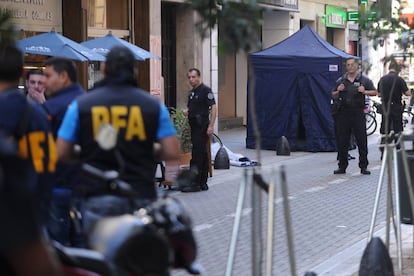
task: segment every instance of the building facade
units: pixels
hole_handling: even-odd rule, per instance
[[[11,10],[17,27],[21,30],[21,38],[49,31],[53,28],[64,35],[78,42],[97,37],[103,36],[109,32],[152,52],[162,58],[138,62],[140,86],[161,99],[168,106],[184,108],[187,101],[187,93],[190,89],[186,75],[189,68],[196,67],[201,70],[204,83],[213,89],[218,106],[218,121],[216,128],[225,128],[246,123],[247,81],[247,56],[243,53],[228,53],[219,56],[217,50],[220,39],[220,27],[211,30],[207,38],[202,41],[195,26],[198,16],[184,0],[38,0],[25,1],[0,0],[0,8]],[[259,5],[265,8],[261,33],[263,49],[281,41],[308,24],[330,43],[349,53],[358,54],[358,25],[346,21],[346,11],[358,10],[358,0],[258,0]],[[94,82],[98,64],[79,63],[81,82],[86,88]],[[41,64],[42,58],[36,57],[27,57],[27,63],[32,65]]]

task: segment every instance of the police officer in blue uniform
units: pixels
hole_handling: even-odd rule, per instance
[[[79,176],[81,172],[81,168],[79,164],[63,164],[59,162],[56,168],[56,181],[54,186],[52,198],[50,206],[50,219],[47,227],[51,238],[67,246],[83,246],[81,243],[82,239],[79,235],[79,230],[76,230],[73,223],[71,223],[70,212],[71,208],[76,206],[77,196],[74,190],[79,183]],[[51,124],[54,137],[56,138],[58,130],[62,122],[65,113],[70,103],[77,97],[85,93],[82,87],[77,81],[77,71],[75,63],[71,60],[59,57],[53,57],[48,59],[44,62],[45,68],[44,70],[46,93],[48,97],[42,106],[46,111]]]
[[[195,182],[190,186],[186,187],[181,191],[186,192],[192,192],[209,190],[207,183],[209,168],[209,159],[207,145],[208,138],[214,131],[214,125],[216,117],[216,104],[212,90],[201,81],[201,72],[196,68],[190,68],[187,74],[188,79],[192,89],[189,93],[188,97],[187,112],[191,129],[192,151],[192,158],[190,162],[190,166],[191,170],[195,171],[197,175]]]
[[[14,46],[1,42],[0,47],[0,130],[4,138],[1,139],[1,158],[2,176],[0,180],[0,220],[2,224],[0,228],[0,275],[60,275],[60,269],[56,261],[43,237],[41,228],[45,222],[53,181],[53,175],[55,170],[56,152],[54,140],[45,114],[39,105],[29,102],[21,91],[16,87],[23,72],[23,54]],[[5,156],[4,149],[11,140],[20,156]],[[13,273],[5,272],[3,263],[7,263],[13,268]]]
[[[101,82],[97,83],[90,92],[77,98],[69,107],[58,133],[57,143],[59,160],[70,160],[73,152],[73,145],[77,142],[81,147],[80,159],[102,170],[117,170],[120,165],[113,151],[103,151],[97,143],[95,138],[101,126],[107,123],[112,124],[118,132],[117,150],[120,154],[124,163],[121,179],[131,184],[137,194],[135,201],[137,207],[142,207],[155,200],[157,196],[154,179],[156,166],[156,159],[153,149],[154,142],[159,142],[161,146],[161,160],[174,160],[179,158],[179,146],[175,129],[171,122],[168,110],[159,100],[137,87],[134,72],[134,57],[130,50],[124,47],[114,47],[108,54],[105,63],[101,65],[101,70],[105,77]],[[82,179],[81,184],[83,193],[86,198],[84,206],[84,225],[86,229],[100,216],[117,215],[131,211],[126,199],[111,195],[105,195],[105,189],[101,183],[94,183],[89,179]]]
[[[51,123],[53,132],[55,137],[57,136],[57,132],[61,124],[67,108],[72,101],[77,97],[86,92],[77,81],[77,71],[76,66],[72,60],[59,57],[52,57],[54,58],[47,59],[44,64],[45,65],[44,74],[46,78],[45,80],[46,92],[48,99],[43,105],[49,116]]]
[[[358,60],[351,58],[346,60],[346,67],[347,73],[337,80],[336,85],[332,93],[332,97],[336,100],[340,102],[340,107],[337,113],[336,118],[338,156],[339,158],[338,169],[334,170],[334,174],[344,174],[348,165],[348,151],[351,134],[353,133],[355,137],[359,154],[359,165],[361,174],[367,175],[371,173],[367,169],[368,163],[367,154],[368,156],[367,140],[365,115],[364,111],[365,105],[365,96],[375,96],[377,92],[371,80],[364,76],[358,72]]]

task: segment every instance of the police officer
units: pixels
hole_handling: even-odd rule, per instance
[[[70,217],[70,209],[74,206],[76,206],[77,196],[74,190],[79,183],[79,176],[81,172],[81,168],[79,164],[63,164],[59,162],[56,169],[56,180],[53,191],[50,208],[50,219],[47,227],[51,238],[58,241],[62,244],[68,246],[75,246],[79,247],[83,246],[79,231],[75,229]],[[48,98],[42,105],[48,114],[48,117],[51,124],[54,137],[56,138],[58,130],[62,122],[65,113],[70,103],[77,97],[85,93],[82,87],[77,81],[77,70],[73,61],[65,58],[57,57],[48,58],[44,63],[45,67],[44,71],[46,91]]]
[[[61,128],[59,129],[57,143],[59,160],[70,160],[73,152],[73,144],[78,143],[81,147],[80,159],[102,170],[111,170],[118,169],[120,165],[113,151],[104,151],[100,148],[95,139],[98,131],[103,124],[111,123],[118,132],[117,152],[119,152],[124,162],[121,178],[132,185],[138,196],[135,200],[137,207],[143,207],[157,198],[154,180],[156,165],[156,160],[153,149],[154,142],[159,142],[161,146],[161,160],[179,159],[179,146],[175,130],[166,107],[148,93],[137,87],[134,72],[134,57],[130,50],[124,47],[114,47],[108,54],[105,63],[101,65],[101,70],[105,77],[101,82],[97,83],[90,92],[77,98],[70,106],[65,115]],[[87,230],[99,216],[117,215],[131,211],[128,199],[106,194],[103,183],[95,183],[88,179],[82,179],[81,184],[85,198],[84,205],[84,225]]]
[[[394,130],[397,134],[403,130],[402,119],[403,108],[402,101],[402,95],[411,96],[411,92],[408,88],[406,83],[404,79],[398,76],[397,70],[399,65],[394,61],[389,64],[389,73],[382,77],[378,84],[378,94],[382,99],[382,103],[385,110],[389,110],[387,120],[388,118],[388,129],[387,133],[389,133],[389,130]],[[380,131],[381,135],[386,133],[385,124],[387,121],[385,118],[383,111]]]
[[[365,96],[375,96],[377,92],[371,80],[364,76],[358,72],[358,60],[351,58],[346,60],[346,67],[347,73],[337,80],[335,87],[332,93],[332,97],[340,102],[340,107],[336,119],[338,156],[339,158],[338,169],[334,170],[334,174],[344,174],[348,165],[348,152],[350,137],[352,133],[354,134],[359,152],[359,165],[361,174],[367,175],[371,172],[367,170],[368,162],[367,156],[368,152],[367,145],[366,122],[364,110],[365,104]]]
[[[208,136],[214,133],[214,125],[216,117],[216,105],[213,93],[209,87],[202,83],[200,71],[196,68],[190,68],[187,74],[188,79],[192,89],[189,93],[187,106],[189,111],[185,112],[188,116],[191,129],[192,151],[192,158],[190,162],[190,168],[198,173],[195,182],[190,186],[186,187],[181,191],[186,192],[193,192],[203,190],[208,190],[207,180],[209,169],[209,159],[207,147]]]
[[[46,115],[39,105],[29,102],[17,87],[18,82],[23,72],[23,55],[15,46],[0,42],[0,130],[7,138],[1,140],[2,154],[1,162],[2,174],[0,185],[0,219],[2,226],[0,230],[0,275],[60,275],[60,268],[43,237],[41,228],[44,223],[52,186],[56,159],[56,150],[53,137],[50,130]],[[5,142],[13,141],[15,145],[18,145],[19,157],[3,157]],[[5,272],[3,265],[6,261],[13,269],[13,273]]]
[[[69,59],[58,57],[54,57],[46,60],[44,64],[45,66],[44,72],[46,92],[48,99],[43,105],[49,116],[51,123],[53,132],[55,137],[63,119],[63,117],[69,104],[77,97],[81,95],[85,92],[81,86],[77,81],[77,71],[75,63]]]

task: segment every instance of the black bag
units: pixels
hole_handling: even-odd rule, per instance
[[[338,114],[338,113],[342,108],[342,98],[336,98],[338,99],[333,99],[333,101],[331,107],[331,114],[334,115]]]

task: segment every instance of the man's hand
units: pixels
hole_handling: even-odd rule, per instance
[[[358,88],[358,92],[364,94],[365,94],[366,91],[364,86],[362,85],[361,84]]]
[[[43,104],[46,100],[43,92],[40,92],[34,89],[32,89],[28,91],[29,96],[36,102],[40,104]]]

